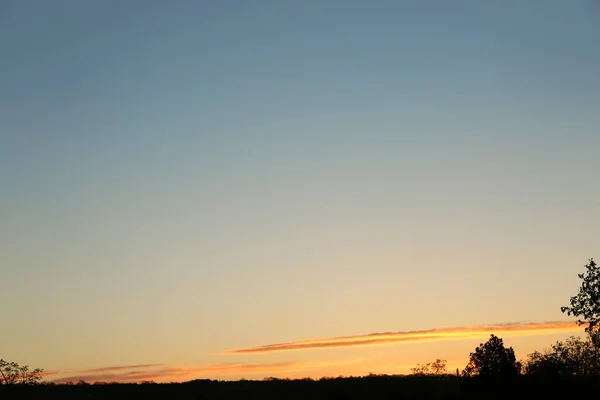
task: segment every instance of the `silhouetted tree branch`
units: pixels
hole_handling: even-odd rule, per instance
[[[0,374],[2,378],[0,384],[7,385],[19,384],[30,385],[37,384],[42,378],[43,369],[37,368],[31,371],[30,372],[28,364],[21,366],[15,362],[10,362],[0,359]]]
[[[600,346],[600,336],[598,331],[600,320],[600,269],[592,258],[586,266],[585,264],[586,272],[578,275],[582,282],[581,286],[577,295],[570,298],[570,306],[561,307],[561,312],[578,317],[577,323],[580,325],[588,324],[585,330],[590,335],[593,342],[596,346]]]

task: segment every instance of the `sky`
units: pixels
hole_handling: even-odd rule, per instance
[[[46,379],[101,381],[221,379],[408,373],[413,365],[445,358],[451,368],[463,368],[471,351],[494,332],[521,357],[583,330],[559,310],[578,291],[583,265],[599,251],[600,198],[598,153],[600,145],[600,4],[594,0],[415,1],[299,0],[127,0],[0,0],[0,282],[1,358],[46,369]]]

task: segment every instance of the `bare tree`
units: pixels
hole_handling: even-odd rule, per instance
[[[424,364],[418,364],[411,369],[412,374],[417,375],[443,375],[447,373],[446,364],[446,360],[437,359],[433,362]]]

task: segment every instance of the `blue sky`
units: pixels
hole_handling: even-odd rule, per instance
[[[559,309],[578,288],[577,273],[599,247],[597,229],[600,218],[597,153],[600,148],[600,8],[592,1],[144,1],[22,1],[4,1],[0,6],[0,260],[0,301],[16,305],[0,311],[0,317],[14,330],[15,342],[6,355],[51,369],[132,363],[200,364],[219,361],[214,352],[293,340],[452,326],[564,319]]]

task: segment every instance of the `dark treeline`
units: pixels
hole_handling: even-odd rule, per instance
[[[284,380],[274,379],[259,381],[236,381],[230,382],[205,380],[182,383],[156,384],[95,384],[15,386],[3,391],[0,398],[7,399],[190,399],[198,400],[245,399],[422,399],[469,399],[492,398],[516,398],[533,399],[547,397],[574,398],[600,392],[600,379],[585,377],[565,377],[557,379],[541,379],[531,376],[523,375],[508,379],[498,380],[481,378],[448,376],[403,376],[371,375],[363,377],[342,377],[336,378]]]

